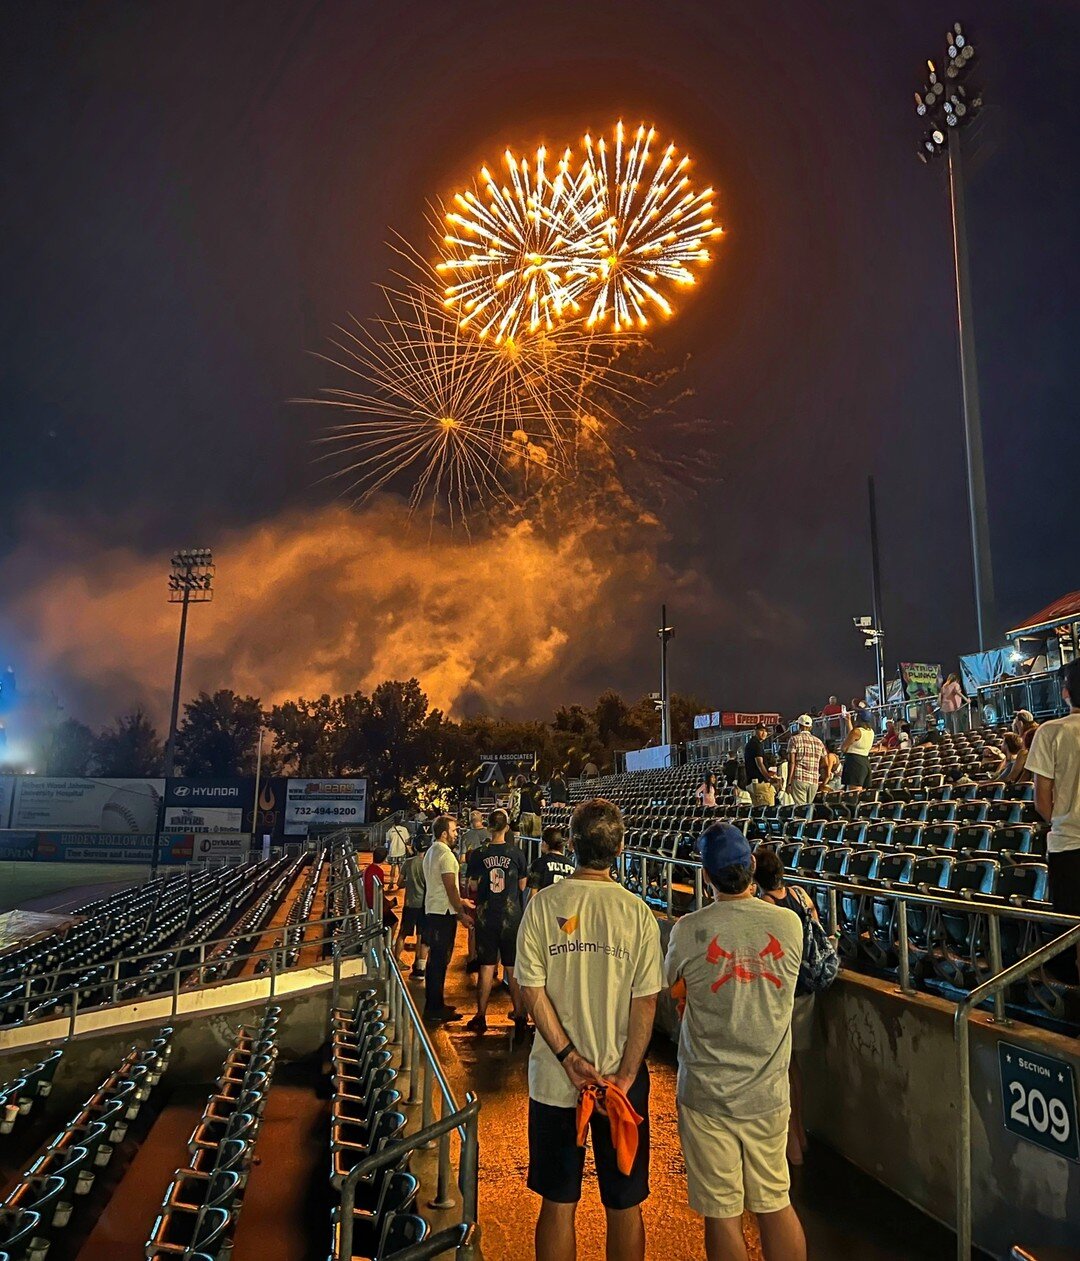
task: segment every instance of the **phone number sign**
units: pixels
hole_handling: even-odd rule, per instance
[[[339,826],[356,826],[365,822],[367,783],[366,779],[289,779],[287,783],[284,822],[284,830],[287,835],[307,835],[309,829]]]
[[[1074,1161],[1080,1161],[1080,1138],[1078,1134],[1075,1079],[1072,1065],[1067,1061],[1037,1053],[1027,1048],[1000,1041],[998,1048],[1004,1122],[1006,1128],[1026,1140]]]

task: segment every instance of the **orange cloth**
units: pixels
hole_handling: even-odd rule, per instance
[[[590,1082],[581,1089],[577,1109],[577,1146],[585,1147],[587,1128],[594,1109],[598,1110],[607,1116],[619,1171],[626,1177],[630,1174],[637,1154],[639,1137],[638,1129],[643,1119],[636,1111],[623,1091],[609,1082],[602,1086]]]
[[[675,1002],[678,1016],[680,1020],[684,1017],[687,998],[687,987],[684,977],[679,977],[671,987],[671,993],[672,997]]]

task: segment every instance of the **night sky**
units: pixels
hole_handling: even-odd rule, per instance
[[[726,239],[677,319],[657,333],[657,347],[687,361],[685,419],[703,423],[715,466],[703,491],[666,517],[660,573],[689,575],[745,614],[712,626],[706,610],[657,581],[634,607],[636,648],[611,661],[603,643],[544,708],[612,684],[636,694],[651,686],[656,642],[646,610],[668,598],[676,628],[672,682],[712,706],[795,710],[856,689],[873,671],[849,618],[870,610],[865,475],[877,475],[889,660],[950,660],[975,648],[946,169],[919,164],[913,99],[927,55],[943,61],[945,30],[956,16],[969,23],[988,106],[967,136],[969,232],[1000,632],[1080,583],[1069,505],[1076,504],[1080,149],[1074,93],[1080,54],[1080,6],[1070,0],[983,0],[967,14],[948,4],[769,3],[410,3],[51,4],[40,0],[7,5],[0,80],[3,174],[0,502],[0,655],[33,684],[65,690],[88,665],[34,657],[26,621],[2,616],[53,580],[54,567],[95,566],[121,547],[160,567],[176,545],[206,545],[265,520],[301,520],[332,498],[311,463],[320,418],[290,403],[324,381],[310,355],[345,314],[370,315],[387,268],[389,228],[420,239],[425,199],[452,191],[505,148],[576,142],[585,129],[650,121],[693,155],[697,177],[716,186]]]

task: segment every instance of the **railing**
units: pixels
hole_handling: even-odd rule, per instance
[[[1080,922],[1076,922],[1074,926],[1060,936],[1046,943],[1026,957],[976,987],[957,1007],[954,1018],[959,1090],[959,1104],[957,1150],[956,1232],[958,1261],[970,1261],[973,1235],[971,1177],[971,1122],[970,1013],[989,996],[994,995],[996,1005],[999,997],[1009,985],[1022,979],[1072,946],[1080,946]]]
[[[1061,676],[1056,670],[978,687],[978,702],[981,710],[991,710],[995,719],[1000,723],[1010,722],[1017,711],[1025,708],[1040,720],[1059,716],[1067,712],[1061,697]]]
[[[407,1153],[438,1146],[437,1192],[428,1207],[445,1211],[455,1204],[450,1191],[453,1174],[450,1140],[456,1131],[460,1143],[457,1176],[462,1215],[467,1231],[457,1250],[458,1261],[473,1261],[478,1255],[479,1099],[470,1092],[463,1107],[459,1106],[394,956],[389,933],[384,934],[380,973],[386,987],[387,1022],[391,1044],[400,1048],[400,1068],[409,1077],[406,1105],[421,1105],[421,1129],[363,1159],[344,1179],[341,1190],[340,1257],[352,1258],[353,1216],[357,1184],[377,1169],[396,1162]],[[334,995],[340,992],[339,957],[335,955]],[[438,1255],[419,1245],[415,1257]],[[439,1097],[439,1120],[435,1119],[435,1094]],[[457,1242],[447,1233],[444,1249]],[[426,1241],[428,1248],[436,1241]]]

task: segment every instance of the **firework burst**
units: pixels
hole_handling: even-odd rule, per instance
[[[589,172],[572,173],[570,149],[565,151],[551,176],[545,147],[538,148],[533,163],[506,150],[504,156],[508,181],[500,184],[485,166],[476,187],[453,197],[454,208],[444,215],[448,230],[442,240],[443,258],[437,269],[448,281],[444,294],[446,305],[457,312],[460,325],[499,342],[542,330],[550,331],[578,309],[577,299],[587,286],[591,275],[589,228],[597,213]]]
[[[618,122],[611,150],[603,137],[596,143],[586,134],[584,170],[589,174],[588,187],[594,199],[594,228],[587,266],[573,269],[574,278],[585,281],[592,303],[585,321],[590,327],[610,321],[616,331],[647,326],[650,307],[672,315],[672,305],[664,290],[669,284],[688,285],[696,282],[692,268],[712,258],[705,242],[723,232],[713,223],[713,190],[693,191],[687,171],[691,160],[669,143],[657,157],[656,131],[640,126],[628,147],[622,121]]]
[[[539,471],[554,463],[542,442],[542,416],[525,400],[508,392],[489,347],[463,332],[437,299],[418,285],[402,290],[384,290],[388,311],[370,326],[357,323],[339,329],[333,353],[321,357],[358,381],[359,389],[325,389],[317,402],[346,412],[350,418],[333,425],[321,439],[343,465],[332,475],[347,479],[349,492],[361,501],[400,475],[412,474],[411,506],[415,509],[426,499],[447,502],[451,518],[465,519],[472,502],[506,496],[505,473],[508,462],[523,463]]]

